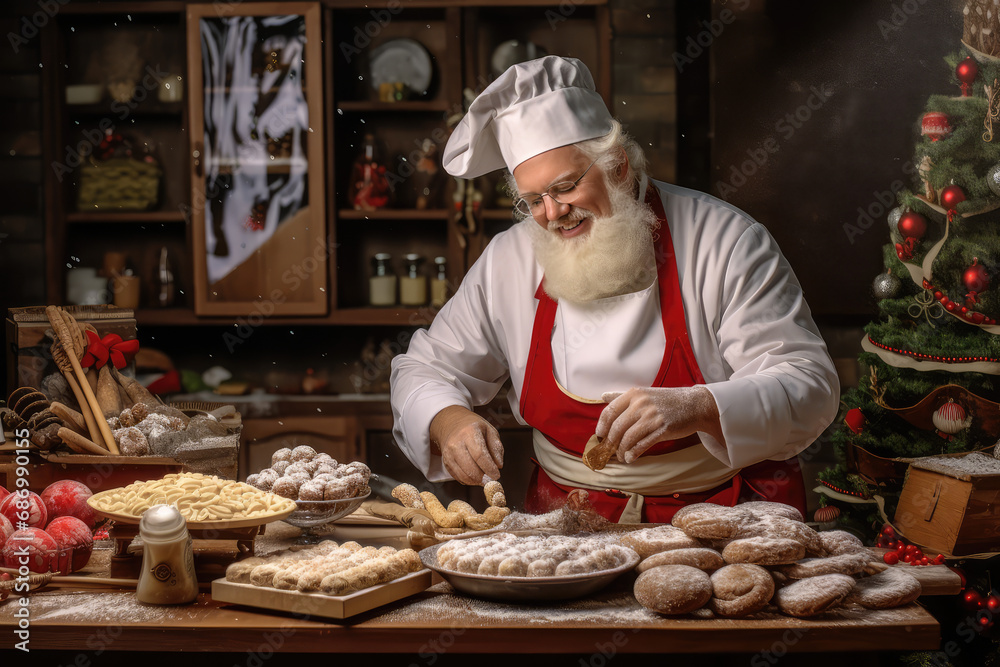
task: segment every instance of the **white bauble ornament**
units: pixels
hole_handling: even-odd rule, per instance
[[[932,420],[935,427],[941,432],[949,435],[953,435],[968,427],[971,423],[971,417],[967,417],[965,409],[960,405],[951,400],[941,406],[933,413]]]

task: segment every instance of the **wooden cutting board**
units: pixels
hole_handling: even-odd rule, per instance
[[[422,569],[388,583],[371,587],[346,596],[332,596],[319,593],[306,593],[230,582],[220,578],[212,582],[212,598],[217,601],[305,615],[339,619],[343,619],[416,594],[428,588],[432,581],[432,571]]]

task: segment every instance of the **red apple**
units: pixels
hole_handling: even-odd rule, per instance
[[[90,558],[93,547],[93,538],[91,530],[84,522],[74,516],[60,516],[51,521],[45,530],[56,543],[59,550],[71,550],[64,556],[60,555],[57,561],[53,563],[54,568],[64,573],[77,571],[85,567]]]
[[[53,553],[57,548],[55,540],[42,529],[31,527],[15,531],[6,541],[2,550],[2,554],[5,567],[17,569],[26,565],[31,572],[42,573],[50,570]]]
[[[66,516],[72,516],[78,518],[90,528],[96,527],[98,516],[91,506],[87,504],[87,499],[93,495],[92,491],[83,483],[73,480],[59,480],[46,487],[41,494],[41,498],[45,505],[50,523],[55,517]]]
[[[0,514],[0,546],[1,548],[9,536],[15,532],[15,528],[8,519],[4,515]]]
[[[46,507],[40,496],[33,492],[22,489],[7,496],[0,502],[0,512],[16,527],[35,527],[42,529],[47,523],[48,516]]]
[[[10,490],[9,492],[4,486],[0,485],[0,500],[1,500],[5,497],[10,494]]]

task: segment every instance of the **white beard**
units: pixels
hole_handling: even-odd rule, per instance
[[[549,229],[544,229],[531,216],[520,223],[526,227],[537,259],[544,272],[543,290],[553,299],[576,303],[583,303],[603,298],[631,293],[649,286],[656,275],[653,247],[653,232],[658,226],[656,214],[643,202],[636,199],[627,183],[625,187],[608,187],[612,214],[603,218],[596,217],[589,210],[573,207],[564,218],[549,223]],[[569,221],[585,218],[594,218],[590,230],[583,235],[566,239],[557,231]]]

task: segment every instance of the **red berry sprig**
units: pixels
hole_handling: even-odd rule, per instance
[[[897,535],[891,525],[886,524],[880,532],[876,542],[876,546],[890,549],[883,555],[883,559],[886,564],[893,565],[903,562],[916,566],[943,564],[945,560],[943,553],[933,558],[926,557],[917,545],[907,543]]]

